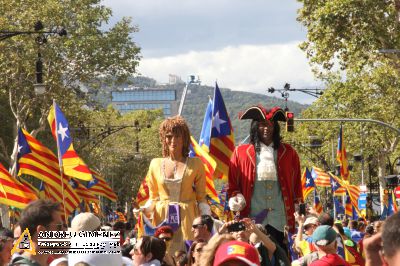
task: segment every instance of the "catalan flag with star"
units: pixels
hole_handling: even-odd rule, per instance
[[[107,198],[112,201],[115,202],[117,201],[117,196],[105,179],[100,173],[92,169],[89,170],[92,172],[92,179],[88,182],[87,187],[90,191],[91,191],[96,195],[102,196]]]
[[[302,188],[303,194],[303,198],[306,199],[309,194],[314,191],[315,187],[314,179],[313,178],[308,168],[306,167],[301,178]]]
[[[36,193],[31,190],[28,186],[25,186],[16,179],[10,175],[10,174],[0,162],[0,203],[6,205],[14,207],[21,209],[24,209],[29,202],[33,201],[38,199]]]
[[[53,136],[56,139],[59,156],[60,165],[62,166],[64,174],[68,175],[75,178],[87,181],[89,181],[93,178],[89,168],[79,156],[74,149],[72,139],[69,128],[68,122],[58,105],[54,102],[51,108],[48,116],[48,120]]]
[[[24,129],[19,129],[18,136],[18,153],[17,157],[18,159],[17,163],[18,175],[24,174],[36,177],[42,181],[41,187],[39,189],[39,196],[42,198],[49,198],[62,204],[65,202],[65,208],[68,216],[78,206],[80,201],[78,196],[72,188],[69,183],[68,177],[63,178],[62,181],[59,169],[58,159],[51,150],[46,147],[39,141],[32,136]]]
[[[216,169],[214,174],[214,178],[216,177],[222,179],[226,181],[228,179],[229,165],[231,156],[235,148],[234,139],[234,135],[233,130],[230,119],[227,112],[220,90],[216,82],[214,93],[213,103],[212,118],[212,122],[210,144],[210,153],[211,157],[215,160],[217,164]]]
[[[331,185],[330,180],[330,176],[322,169],[314,166],[312,169],[311,174],[314,179],[315,185],[319,187],[330,187]]]
[[[217,192],[215,188],[214,182],[213,179],[213,174],[216,167],[216,163],[212,157],[204,150],[202,149],[193,137],[193,136],[190,137],[191,145],[191,149],[193,150],[196,157],[200,158],[204,166],[206,175],[206,190],[207,196],[208,196],[214,201],[219,204],[219,200]]]

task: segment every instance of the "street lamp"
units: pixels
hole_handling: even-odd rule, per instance
[[[182,113],[183,107],[187,92],[188,88],[190,84],[195,84],[200,85],[201,83],[201,81],[197,75],[197,77],[194,75],[190,75],[189,77],[189,81],[187,82],[183,91],[179,107],[178,111],[178,115],[181,115]]]
[[[274,93],[276,91],[281,93],[282,98],[286,99],[285,100],[285,111],[288,111],[287,103],[289,96],[289,91],[298,91],[312,96],[317,98],[323,94],[323,90],[319,89],[299,89],[291,88],[289,83],[285,83],[283,89],[276,89],[273,87],[268,88],[268,90],[266,90],[270,93]]]
[[[34,31],[16,31],[0,30],[0,41],[1,41],[20,35],[27,35],[38,34],[38,37],[36,38],[36,42],[38,45],[38,56],[35,65],[35,70],[36,82],[34,85],[34,90],[35,94],[40,95],[45,93],[46,89],[45,85],[43,81],[43,64],[42,57],[40,51],[40,46],[47,42],[47,36],[51,35],[66,36],[68,32],[62,27],[57,27],[49,31],[43,31],[44,26],[41,21],[37,21],[34,25]]]

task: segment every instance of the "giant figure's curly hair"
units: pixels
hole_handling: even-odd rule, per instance
[[[162,154],[164,158],[170,156],[168,147],[166,143],[166,134],[171,132],[174,135],[178,136],[182,136],[183,142],[182,154],[184,158],[188,157],[189,152],[190,138],[190,132],[186,122],[181,116],[173,116],[175,117],[170,117],[164,120],[161,124],[159,130],[160,140],[162,144]]]
[[[251,122],[250,133],[250,144],[254,144],[256,152],[260,152],[260,142],[258,134],[258,129],[259,121],[254,120]],[[280,128],[279,122],[277,121],[273,121],[274,130],[272,138],[273,140],[273,146],[276,151],[279,147],[281,143]]]

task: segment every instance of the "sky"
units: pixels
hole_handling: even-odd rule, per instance
[[[267,92],[268,88],[282,89],[285,83],[290,83],[292,88],[322,88],[322,84],[314,78],[304,52],[299,49],[298,45],[306,39],[306,29],[296,20],[297,10],[301,5],[294,0],[176,0],[104,0],[102,4],[112,9],[113,15],[110,21],[111,25],[123,17],[131,17],[133,25],[139,27],[139,32],[133,34],[133,39],[141,48],[141,59],[138,71],[141,75],[153,78],[160,83],[168,83],[169,74],[179,75],[183,81],[187,81],[189,75],[195,75],[199,77],[203,85],[213,86],[217,80],[220,88],[229,88],[233,90],[260,93],[270,96],[281,97],[279,93],[272,94]],[[311,103],[315,98],[299,92],[290,92],[289,100],[305,103]]]

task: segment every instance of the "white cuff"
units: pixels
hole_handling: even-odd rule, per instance
[[[239,193],[235,196],[230,198],[228,204],[231,211],[239,211],[243,210],[246,205],[246,201],[243,195]]]
[[[200,215],[211,215],[211,211],[210,207],[207,203],[203,202],[199,202],[198,205],[200,213]]]
[[[153,213],[155,208],[155,202],[152,200],[150,199],[145,203],[146,204],[139,208],[147,215]]]

